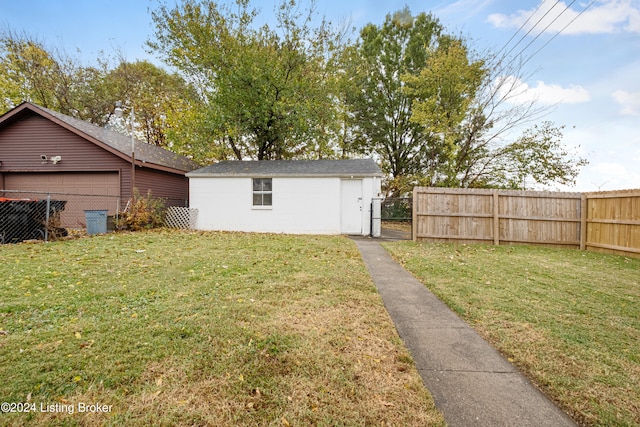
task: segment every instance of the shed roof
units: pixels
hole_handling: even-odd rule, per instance
[[[298,177],[370,177],[383,175],[381,170],[372,158],[362,159],[322,160],[274,160],[252,161],[224,161],[198,169],[185,175],[190,178],[220,177]]]
[[[27,110],[53,121],[84,138],[95,143],[121,157],[131,161],[131,137],[49,109],[29,102],[26,102],[0,117],[0,126],[14,117],[19,117]],[[154,165],[183,172],[189,172],[201,166],[188,158],[172,152],[161,147],[146,143],[138,140],[134,140],[135,158],[137,164],[142,163],[142,167]]]

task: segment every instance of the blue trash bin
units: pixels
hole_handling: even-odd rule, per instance
[[[85,214],[87,234],[93,235],[91,234],[107,233],[107,210],[84,210]]]

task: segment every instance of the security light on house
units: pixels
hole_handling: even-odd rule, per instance
[[[60,156],[52,156],[48,157],[47,155],[43,154],[41,156],[42,164],[46,164],[50,160],[52,164],[56,164],[62,160],[62,157]]]

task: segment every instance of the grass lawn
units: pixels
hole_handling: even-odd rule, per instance
[[[581,424],[609,426],[640,425],[640,260],[582,251],[519,246],[425,244],[399,242],[385,244],[386,248],[437,295],[523,371],[545,392]]]
[[[35,404],[35,413],[0,413],[0,425],[273,425],[444,425],[385,309],[352,241],[344,237],[328,237],[163,231],[128,234],[114,234],[61,242],[0,246],[0,402]],[[80,404],[107,404],[108,412],[79,414]]]
[[[395,221],[397,222],[389,221],[383,221],[382,223],[382,227],[387,229],[406,232],[407,233],[411,233],[412,231],[412,226],[410,222],[403,222]]]

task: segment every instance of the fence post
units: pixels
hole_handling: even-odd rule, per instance
[[[499,213],[499,194],[498,190],[494,190],[493,193],[493,236],[495,245],[499,245],[500,241]]]
[[[373,197],[371,201],[370,210],[370,237],[375,238],[379,238],[381,235],[381,221],[382,217],[381,212],[381,203],[382,199]]]
[[[47,194],[46,207],[45,221],[44,228],[44,241],[48,243],[48,230],[49,224],[50,206],[50,202],[51,196],[50,198],[50,193]]]
[[[417,221],[418,194],[418,188],[417,186],[413,188],[412,209],[412,220],[411,233],[412,241],[418,241],[417,234],[417,230],[418,226]]]
[[[370,221],[370,228],[369,237],[373,237],[373,199],[370,203],[370,213],[369,217]]]
[[[414,200],[412,197],[410,205],[411,207],[411,222],[412,220],[410,240],[414,240],[413,234],[414,230],[413,222],[414,218],[413,210],[415,209]]]
[[[587,228],[587,205],[588,201],[586,193],[581,193],[580,204],[580,250],[586,250]]]

